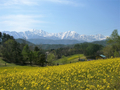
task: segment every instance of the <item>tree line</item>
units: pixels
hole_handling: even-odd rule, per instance
[[[90,43],[82,43],[80,44],[76,44],[72,47],[67,47],[55,49],[50,50],[49,52],[54,54],[57,60],[58,59],[62,58],[62,56],[67,56],[65,57],[70,56],[76,54],[84,54],[86,57],[91,58],[95,58],[96,55],[100,53],[100,52],[103,47],[102,45]]]
[[[96,59],[96,56],[102,54],[106,56],[108,58],[112,57],[111,56],[115,57],[119,57],[120,55],[120,35],[119,35],[117,30],[114,30],[111,35],[111,36],[107,38],[107,45],[105,46],[99,44],[87,43],[76,44],[71,46],[67,46],[62,48],[54,49],[47,50],[47,51],[40,48],[36,46],[31,48],[31,46],[27,45],[25,42],[20,44],[21,43],[17,43],[13,37],[7,34],[3,33],[0,32],[0,53],[2,56],[6,61],[18,64],[25,65],[28,63],[31,65],[36,65],[45,66],[46,62],[49,65],[54,64],[53,61],[61,58],[65,56],[70,56],[76,54],[83,54],[88,58],[92,59]]]
[[[107,56],[109,59],[112,55],[112,57],[120,57],[120,35],[118,34],[118,30],[114,30],[110,36],[110,37],[107,38],[107,46],[104,47],[102,51],[103,51],[103,54]]]
[[[9,35],[10,34],[2,33],[0,31],[0,54],[3,58],[4,60],[8,62],[17,64],[24,65],[28,64],[33,65],[33,64],[36,65],[44,66],[46,62],[46,55],[44,51],[45,50],[39,49],[36,45],[33,50],[25,43],[23,43],[21,44],[15,41],[14,37]]]
[[[72,47],[67,47],[55,49],[53,49],[49,51],[51,53],[47,56],[49,56],[48,61],[52,63],[54,60],[62,58],[64,56],[70,56],[76,54],[83,54],[85,55],[87,59],[96,59],[96,55],[97,56],[101,54],[105,55],[107,59],[108,58],[111,58],[111,56],[114,57],[120,57],[120,35],[119,35],[117,30],[114,30],[110,36],[110,37],[107,38],[106,41],[103,42],[107,42],[107,45],[104,46],[104,43],[103,45],[91,43],[87,43],[86,41],[86,43],[76,44]]]

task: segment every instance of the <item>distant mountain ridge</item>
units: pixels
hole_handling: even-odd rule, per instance
[[[49,43],[49,44],[43,44],[45,43],[41,44],[37,44],[38,47],[46,50],[49,49],[50,50],[51,49],[55,49],[67,47],[71,48],[74,47],[75,44],[78,44],[76,43],[72,44],[68,44],[66,41],[67,45],[64,44],[66,43],[62,44],[53,44]],[[32,42],[31,44],[32,40],[31,42],[27,41],[26,41],[22,39],[17,39],[15,40],[19,43],[25,43],[29,45],[30,46],[35,47],[37,45],[35,45],[36,42],[34,40],[35,43],[33,44]],[[101,45],[106,46],[107,44],[106,40],[101,40],[103,41],[97,41],[91,42],[89,43],[97,44]],[[60,39],[61,43],[64,43],[61,41]],[[85,42],[83,43],[87,43],[89,42]],[[78,43],[79,45],[80,43],[81,42]],[[56,39],[55,41],[57,41]],[[46,43],[46,41],[44,42]],[[69,43],[71,43],[70,41]],[[53,41],[54,41],[54,40],[53,39]],[[73,39],[73,41],[74,41],[74,40]],[[49,40],[49,42],[50,42],[50,41]],[[52,41],[52,43],[53,43],[53,42]]]
[[[44,39],[29,39],[26,41],[28,41],[37,45],[42,44],[62,44],[66,45],[71,44],[83,43],[85,41],[72,40],[68,40],[64,39],[62,40],[58,40]]]
[[[54,40],[75,40],[83,42],[89,42],[96,41],[105,40],[106,38],[106,36],[100,34],[94,35],[81,35],[77,33],[74,31],[70,31],[58,33],[49,33],[42,30],[38,30],[32,29],[34,30],[30,30],[22,32],[10,31],[12,32],[8,31],[3,31],[3,33],[6,33],[12,36],[16,39],[21,38],[25,38],[29,40],[30,39],[40,39],[49,40],[47,39]]]

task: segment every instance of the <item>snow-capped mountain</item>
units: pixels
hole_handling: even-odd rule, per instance
[[[49,33],[42,30],[38,30],[32,29],[34,30],[30,30],[22,32],[10,31],[12,32],[8,31],[3,31],[3,33],[6,33],[12,36],[14,36],[15,39],[19,38],[34,39],[50,39],[54,40],[67,39],[72,40],[85,41],[90,42],[94,41],[105,40],[106,38],[106,36],[100,34],[94,35],[81,35],[77,33],[74,31],[70,31],[58,33]]]

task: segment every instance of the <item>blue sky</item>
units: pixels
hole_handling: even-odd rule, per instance
[[[117,29],[120,35],[120,0],[0,0],[0,31],[24,31],[32,29],[41,29],[50,33],[56,33],[68,31],[74,31],[80,34],[90,35],[101,34],[108,36],[111,34],[114,29]]]

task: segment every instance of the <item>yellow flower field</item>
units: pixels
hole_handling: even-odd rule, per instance
[[[39,67],[20,66],[12,67],[1,67],[0,70],[0,89],[3,90],[120,90],[120,58],[115,58],[111,59],[101,60],[97,60],[82,62],[74,63],[63,65],[57,66]]]

